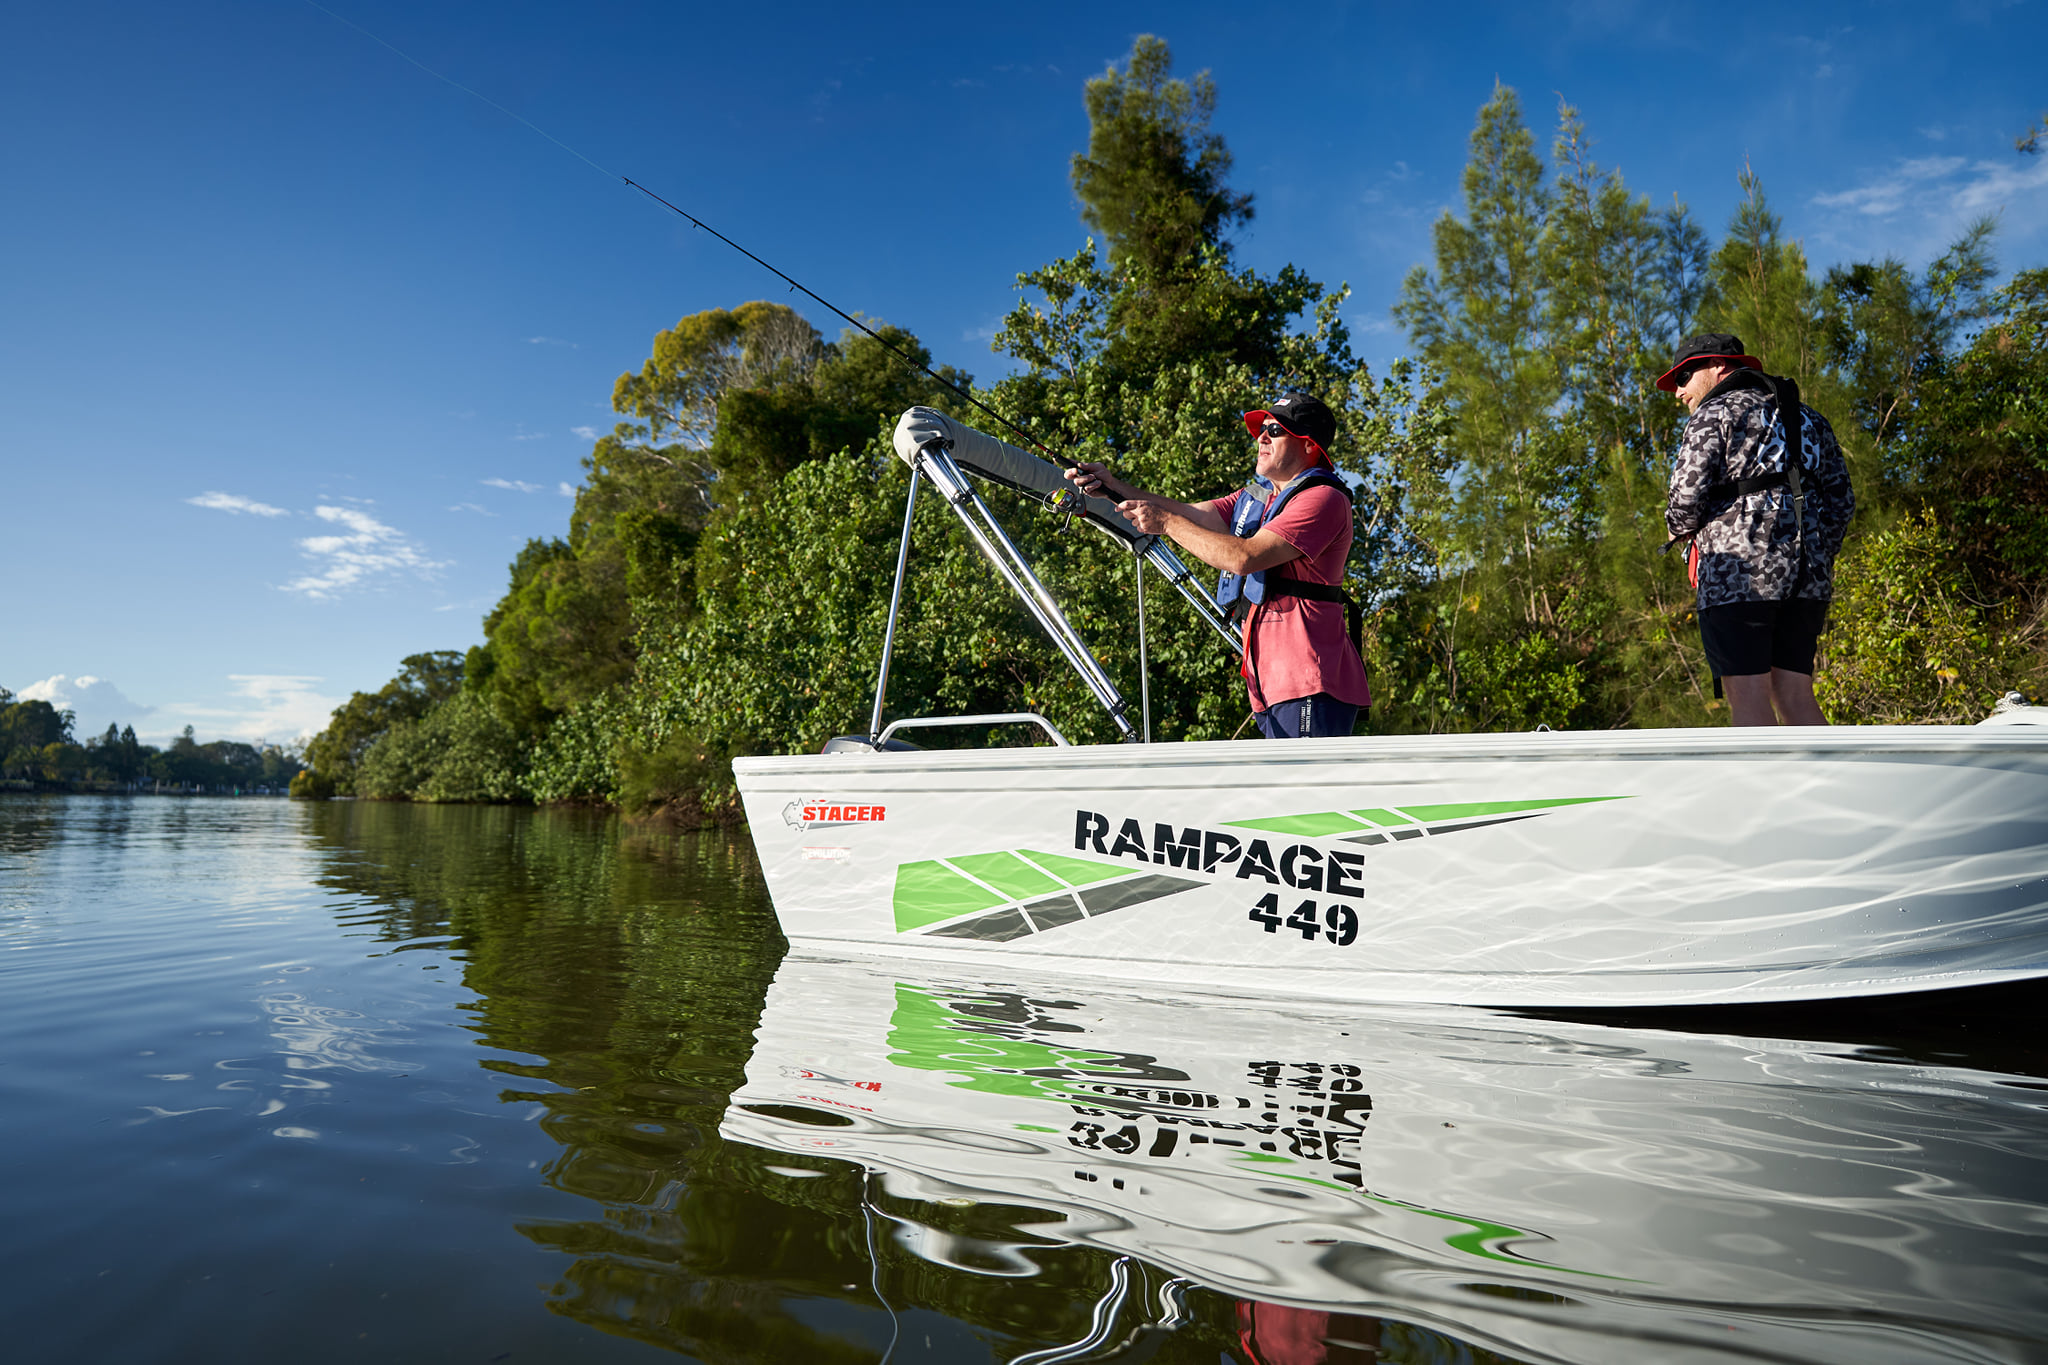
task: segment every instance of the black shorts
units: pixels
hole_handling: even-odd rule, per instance
[[[1352,735],[1358,717],[1367,710],[1353,704],[1341,703],[1327,693],[1274,703],[1268,710],[1254,713],[1259,730],[1267,739],[1341,737]]]
[[[1808,675],[1813,674],[1817,640],[1826,624],[1829,603],[1798,598],[1781,601],[1744,601],[1700,610],[1701,636],[1714,678],[1766,674],[1775,669]]]

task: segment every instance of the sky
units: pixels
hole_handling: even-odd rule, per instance
[[[1022,272],[1076,251],[1085,239],[1067,169],[1088,134],[1082,89],[1149,31],[1169,41],[1179,74],[1212,71],[1236,186],[1256,195],[1256,217],[1235,242],[1242,263],[1347,284],[1356,351],[1379,368],[1406,349],[1388,310],[1458,192],[1473,118],[1498,81],[1514,87],[1546,147],[1563,97],[1581,110],[1599,159],[1659,205],[1682,199],[1717,240],[1750,165],[1815,268],[1894,254],[1920,269],[1975,216],[1997,214],[2006,270],[2048,265],[2048,156],[2021,157],[2012,144],[2048,107],[2048,8],[2042,1],[1694,7],[1595,1],[1489,7],[1352,4],[828,5],[379,0],[75,0],[0,13],[0,686],[74,708],[81,736],[121,722],[156,743],[190,724],[200,737],[287,742],[317,730],[349,692],[380,687],[408,653],[472,646],[526,539],[564,534],[582,456],[613,423],[611,387],[680,316],[763,297],[791,303],[832,337],[840,320],[620,181],[630,175],[848,311],[910,328],[944,361],[989,379],[1007,368],[988,346]]]

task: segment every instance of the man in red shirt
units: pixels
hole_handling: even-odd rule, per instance
[[[1245,646],[1241,669],[1260,731],[1268,738],[1347,736],[1371,701],[1362,659],[1349,631],[1342,580],[1353,537],[1352,500],[1325,452],[1337,428],[1328,406],[1308,393],[1289,391],[1268,408],[1244,413],[1245,428],[1257,438],[1256,477],[1245,489],[1193,505],[1150,494],[1112,476],[1104,464],[1083,462],[1066,473],[1085,493],[1119,498],[1118,510],[1142,533],[1165,535],[1224,575],[1217,600],[1242,621]]]

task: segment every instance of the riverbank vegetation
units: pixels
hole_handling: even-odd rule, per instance
[[[1339,416],[1336,459],[1359,482],[1351,585],[1367,606],[1372,730],[1385,733],[1717,724],[1682,561],[1662,552],[1665,479],[1685,414],[1651,384],[1684,334],[1732,330],[1830,420],[1848,453],[1859,497],[1816,687],[1836,723],[1975,721],[2005,689],[2048,683],[2048,270],[2020,271],[2000,286],[1993,223],[1980,221],[1923,270],[1891,258],[1813,271],[1753,174],[1718,242],[1678,203],[1658,208],[1597,161],[1583,119],[1561,102],[1546,153],[1515,91],[1497,86],[1477,116],[1459,212],[1445,214],[1393,312],[1413,351],[1378,374],[1355,357],[1343,315],[1346,292],[1291,265],[1266,275],[1238,263],[1232,235],[1254,220],[1254,195],[1235,188],[1209,77],[1174,78],[1166,44],[1145,36],[1122,66],[1086,83],[1091,141],[1071,167],[1088,243],[1018,277],[1019,300],[994,340],[1005,374],[973,391],[1065,457],[1107,460],[1136,484],[1179,498],[1211,497],[1244,479],[1251,455],[1237,415],[1293,385],[1318,393]],[[526,545],[475,649],[411,656],[387,687],[353,697],[309,748],[294,794],[420,800],[608,803],[693,824],[735,816],[728,760],[742,753],[814,751],[830,735],[866,730],[908,478],[887,437],[903,408],[925,402],[987,429],[994,424],[890,351],[930,362],[920,341],[895,327],[828,340],[786,306],[755,301],[684,317],[613,390],[620,423],[592,449],[565,536]],[[1106,716],[932,498],[919,502],[887,714],[1038,710],[1076,740],[1113,738]],[[996,491],[989,498],[1127,696],[1138,696],[1133,567],[1120,546]],[[1230,738],[1247,719],[1235,661],[1153,577],[1146,582],[1155,738]]]
[[[289,748],[224,740],[200,743],[190,725],[165,748],[139,743],[132,727],[113,726],[80,742],[74,737],[74,715],[43,700],[20,700],[11,691],[0,687],[0,782],[13,789],[68,791],[128,791],[142,786],[213,792],[282,791],[303,769],[298,756]]]

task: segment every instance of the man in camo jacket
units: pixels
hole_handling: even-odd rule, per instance
[[[1833,564],[1854,506],[1853,495],[1839,445],[1826,419],[1804,403],[1796,489],[1804,495],[1804,518],[1794,516],[1795,479],[1786,475],[1783,428],[1777,422],[1778,394],[1733,334],[1708,334],[1686,340],[1657,386],[1676,395],[1692,413],[1673,467],[1665,521],[1673,540],[1690,540],[1697,570],[1698,614],[1706,652],[1719,688],[1725,687],[1733,725],[1826,725],[1813,694],[1813,660],[1832,596]]]

